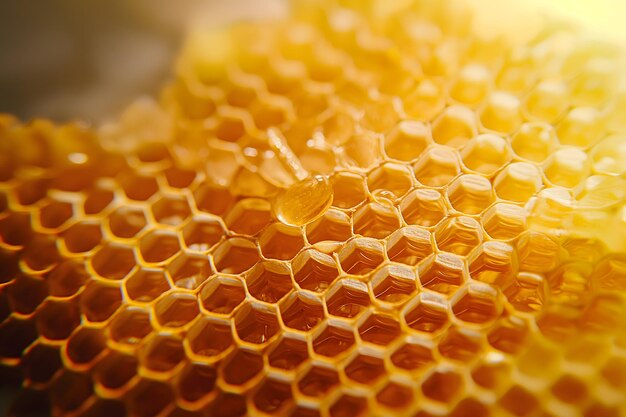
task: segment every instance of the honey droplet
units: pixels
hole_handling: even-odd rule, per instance
[[[302,226],[315,220],[324,214],[331,204],[333,199],[333,189],[328,179],[323,176],[314,176],[294,184],[277,195],[274,201],[274,212],[277,218],[283,223],[295,226]]]

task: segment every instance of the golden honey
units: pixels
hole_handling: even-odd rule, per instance
[[[177,61],[175,77],[156,101],[137,101],[117,121],[97,128],[36,120],[23,124],[9,116],[0,117],[0,382],[13,390],[9,414],[95,417],[380,416],[435,417],[615,417],[626,416],[626,136],[624,125],[623,52],[611,46],[593,48],[571,26],[547,24],[523,42],[484,38],[474,31],[472,12],[456,1],[362,2],[340,0],[294,2],[292,14],[283,20],[242,23],[218,31],[193,33]]]

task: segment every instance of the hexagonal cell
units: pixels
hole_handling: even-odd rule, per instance
[[[346,351],[355,344],[355,340],[352,327],[344,322],[338,321],[328,321],[322,328],[317,331],[313,338],[312,348],[317,354],[329,357],[334,357]]]
[[[217,370],[212,366],[196,363],[189,363],[182,371],[179,375],[177,392],[180,398],[185,401],[191,403],[200,401],[206,398],[215,388],[217,377]]]
[[[491,89],[491,85],[494,77],[486,66],[479,64],[468,64],[461,68],[452,85],[449,92],[450,97],[456,101],[468,105],[475,105],[480,103]]]
[[[620,357],[614,357],[607,360],[607,361],[602,368],[601,371],[602,378],[606,381],[612,386],[618,389],[623,389],[626,385],[626,358]]]
[[[557,127],[557,135],[561,144],[566,145],[570,145],[585,148],[592,145],[602,137],[605,131],[603,124],[603,115],[599,110],[593,107],[573,107],[564,117],[559,123]]]
[[[276,303],[290,291],[293,287],[290,271],[289,267],[285,264],[273,261],[261,262],[254,266],[246,275],[247,288],[251,295],[261,301],[272,303]]]
[[[129,414],[138,417],[152,417],[156,416],[164,410],[174,400],[171,386],[167,383],[154,381],[149,379],[141,379],[137,384],[133,386],[131,391],[127,395],[128,401],[127,405]]]
[[[167,147],[164,143],[156,142],[145,142],[140,144],[135,150],[135,154],[138,160],[144,163],[148,164],[161,162],[166,161],[171,157]]]
[[[411,171],[403,164],[390,163],[386,163],[370,171],[367,178],[367,184],[371,193],[375,194],[379,191],[384,191],[397,198],[401,197],[413,186],[413,176]]]
[[[155,372],[168,372],[172,370],[182,362],[185,356],[181,340],[175,337],[164,334],[155,334],[148,339],[142,347],[139,355],[142,366]]]
[[[201,252],[206,252],[224,236],[224,229],[221,222],[215,219],[209,217],[205,218],[201,217],[194,217],[190,222],[186,224],[182,231],[183,241],[186,247],[191,250]]]
[[[94,361],[101,353],[105,351],[106,345],[106,336],[101,329],[85,327],[79,327],[71,336],[68,340],[65,349],[66,355],[71,361],[73,365],[88,365]]]
[[[542,80],[531,89],[523,104],[523,109],[527,115],[534,119],[542,120],[548,123],[553,123],[568,109],[570,97],[568,85],[564,80],[551,79]]]
[[[109,229],[114,236],[122,238],[133,238],[146,226],[147,222],[144,211],[143,209],[130,206],[120,207],[110,213],[107,219]]]
[[[459,148],[465,145],[469,139],[475,136],[477,131],[477,127],[476,118],[472,109],[461,105],[451,105],[444,110],[433,123],[432,128],[432,136],[435,142],[441,144]]]
[[[330,417],[341,417],[362,416],[367,409],[367,399],[365,398],[348,394],[342,394],[334,403],[329,410]]]
[[[350,379],[358,383],[372,385],[385,373],[385,369],[383,359],[375,356],[371,356],[371,354],[361,352],[352,359],[349,362],[344,369],[346,376]]]
[[[419,188],[410,192],[402,201],[399,207],[403,217],[407,224],[428,227],[436,225],[447,213],[448,209],[444,197],[439,191],[426,188]]]
[[[254,123],[259,130],[265,130],[271,127],[277,127],[282,125],[290,120],[294,117],[292,103],[288,98],[278,95],[273,95],[267,94],[259,97],[250,107],[251,113],[254,119]]]
[[[256,244],[250,240],[242,238],[234,237],[221,242],[213,251],[213,257],[215,262],[215,266],[219,272],[233,274],[241,273],[251,268],[259,260],[259,253]]]
[[[57,248],[56,240],[52,236],[42,235],[36,235],[26,246],[21,253],[21,260],[27,268],[35,272],[48,272],[56,263],[60,261],[60,255]]]
[[[493,134],[481,134],[471,139],[463,149],[461,155],[464,165],[468,168],[479,173],[490,176],[510,161],[512,156],[511,150],[506,140],[500,136]]]
[[[324,241],[336,241],[340,242],[345,241],[352,236],[352,229],[349,215],[341,211],[331,208],[324,213],[320,218],[306,225],[306,233],[308,241],[312,244]]]
[[[301,288],[317,292],[322,292],[335,280],[338,275],[338,268],[335,259],[328,255],[313,249],[309,249],[302,252],[295,257],[291,264],[295,280]]]
[[[343,270],[347,273],[357,275],[363,275],[375,269],[384,262],[384,252],[383,245],[377,240],[370,238],[355,238],[343,246],[339,252],[338,257]]]
[[[420,121],[404,120],[396,125],[389,133],[385,135],[384,145],[386,154],[391,158],[403,161],[409,161],[415,159],[423,152],[432,141],[430,130],[428,125]]]
[[[463,362],[468,362],[478,355],[483,348],[483,337],[482,333],[476,331],[468,328],[452,327],[439,342],[438,348],[439,352],[443,357]]]
[[[463,321],[473,323],[478,323],[482,324],[492,322],[501,314],[502,309],[497,290],[493,287],[487,284],[472,282],[462,290],[456,293],[451,300],[452,310],[456,317]]]
[[[32,344],[39,335],[40,332],[33,321],[10,317],[0,324],[0,354],[6,358],[21,358],[27,347]]]
[[[520,236],[517,241],[516,247],[519,260],[520,270],[531,272],[546,272],[554,268],[557,264],[559,260],[559,255],[561,250],[557,242],[547,235],[542,233],[530,231]]]
[[[353,169],[368,169],[373,167],[379,163],[382,156],[380,150],[380,138],[370,131],[364,131],[351,136],[342,148],[342,165],[347,166]]]
[[[481,176],[472,174],[467,174],[459,177],[450,184],[447,191],[448,198],[453,208],[465,214],[478,214],[488,207],[495,199],[491,183],[485,178]]]
[[[95,188],[85,192],[86,197],[83,203],[83,210],[86,215],[94,215],[100,213],[109,206],[110,203],[114,200],[115,194],[113,191],[106,189]]]
[[[242,303],[246,296],[244,284],[240,279],[218,275],[211,278],[202,289],[199,296],[202,306],[208,311],[218,314],[229,314]]]
[[[624,167],[626,160],[626,154],[623,150],[626,146],[626,137],[622,135],[610,135],[594,146],[590,153],[590,155],[593,165],[594,170],[597,172],[609,175],[623,175],[626,171]]]
[[[148,263],[161,263],[166,261],[175,255],[181,250],[178,238],[175,232],[163,229],[156,229],[150,231],[141,238],[139,242],[139,251],[144,261]]]
[[[567,188],[574,187],[590,175],[591,169],[591,162],[589,157],[584,151],[574,148],[561,148],[552,153],[550,157],[544,162],[543,171],[546,178],[551,184]]]
[[[322,321],[324,317],[324,311],[322,301],[312,294],[303,291],[299,291],[293,293],[281,302],[280,309],[281,315],[283,322],[286,326],[297,330],[306,331],[310,331]]]
[[[16,247],[25,245],[32,238],[31,219],[29,213],[23,213],[11,212],[0,218],[0,238],[4,244]]]
[[[277,318],[275,308],[255,302],[245,304],[240,308],[235,316],[235,325],[237,333],[243,341],[256,344],[260,344],[265,343],[271,339],[279,330],[279,324]]]
[[[102,322],[109,319],[122,303],[122,291],[117,283],[105,283],[101,281],[89,281],[86,286],[80,298],[80,308],[85,318],[92,322]]]
[[[141,201],[145,201],[147,200],[158,191],[158,183],[154,177],[131,174],[127,174],[121,178],[119,182],[127,197],[132,200]]]
[[[617,254],[607,256],[599,262],[595,267],[590,278],[592,285],[596,288],[602,288],[611,291],[618,289],[621,290],[625,288],[624,279],[624,271],[626,268],[626,256]]]
[[[68,338],[71,333],[80,323],[80,311],[77,305],[72,302],[66,301],[47,300],[37,309],[36,318],[37,328],[40,335],[51,340],[62,340]]]
[[[348,172],[338,172],[332,177],[333,193],[333,199],[332,206],[339,208],[348,209],[356,206],[366,200],[365,179],[360,175]]]
[[[528,336],[530,332],[528,324],[525,320],[515,316],[503,316],[490,330],[487,336],[487,340],[492,347],[502,352],[510,354],[517,354],[527,344]]]
[[[389,303],[400,303],[404,301],[417,291],[418,287],[414,270],[405,266],[399,265],[386,265],[374,273],[370,281],[372,292],[377,300]]]
[[[18,203],[23,206],[28,206],[33,205],[46,197],[49,185],[48,182],[40,178],[38,179],[34,179],[24,180],[22,183],[15,187],[14,192]]]
[[[511,388],[500,398],[499,402],[502,407],[510,413],[517,416],[526,416],[531,414],[538,409],[539,405],[538,401],[535,396],[522,387],[517,385],[516,385]]]
[[[88,375],[77,373],[67,370],[63,370],[58,377],[54,379],[50,388],[50,397],[53,408],[63,413],[69,413],[76,410],[91,396],[93,389],[91,381]]]
[[[464,382],[462,375],[451,369],[439,368],[434,370],[422,384],[421,389],[425,396],[436,401],[446,403],[450,403],[463,390]]]
[[[165,269],[168,275],[175,287],[192,290],[196,289],[212,275],[213,271],[208,259],[205,255],[189,255],[185,253],[181,253],[168,263]]]
[[[244,384],[259,374],[263,369],[263,356],[256,351],[239,348],[226,361],[221,369],[221,375],[225,382],[232,385],[242,385]]]
[[[39,222],[42,227],[50,229],[55,229],[60,227],[70,219],[73,215],[73,208],[71,203],[53,200],[42,207],[39,212]]]
[[[366,308],[370,305],[370,300],[366,285],[359,281],[344,278],[335,285],[331,287],[325,296],[326,304],[329,313],[336,316],[348,318],[352,318],[357,316]]]
[[[400,409],[407,408],[412,402],[414,397],[412,388],[408,387],[405,385],[394,382],[389,382],[377,393],[376,398],[379,404],[392,409]]]
[[[229,210],[228,214],[224,218],[226,224],[229,229],[239,234],[254,235],[259,232],[270,223],[272,217],[271,212],[271,205],[267,200],[255,198],[248,198],[238,201],[235,206]]]
[[[142,308],[131,306],[126,306],[115,315],[109,325],[109,332],[111,339],[119,343],[136,345],[146,336],[152,331],[152,326],[150,322],[150,316],[149,312]]]
[[[306,338],[300,335],[284,334],[281,338],[268,354],[268,359],[270,366],[281,369],[288,370],[295,369],[309,357],[307,347]]]
[[[514,152],[517,156],[530,161],[541,163],[551,155],[558,146],[559,142],[553,127],[551,125],[543,123],[524,123],[516,133],[511,137],[511,145]]]
[[[362,206],[353,214],[354,226],[354,233],[359,234],[366,237],[377,238],[381,239],[386,237],[401,225],[401,221],[397,211],[394,207],[386,204],[371,203]]]
[[[220,115],[220,122],[215,130],[215,135],[218,139],[229,142],[235,142],[244,136],[247,130],[247,126],[250,122],[250,116],[244,111],[240,109],[228,107],[223,107],[219,109]]]
[[[260,386],[260,387],[253,396],[253,403],[256,408],[262,412],[270,414],[283,412],[293,403],[291,384],[283,382],[279,380],[268,377]]]
[[[517,129],[522,122],[522,118],[520,110],[520,100],[514,95],[510,93],[499,91],[493,91],[487,98],[480,112],[480,121],[483,127],[490,130],[505,134],[510,133]]]
[[[196,170],[183,169],[175,166],[171,166],[163,171],[163,174],[169,187],[176,189],[185,189],[189,187],[197,176]]]
[[[136,358],[131,355],[116,351],[110,351],[104,358],[97,363],[94,372],[94,382],[97,384],[109,389],[118,389],[122,387],[132,379],[136,375],[138,363]]]
[[[233,340],[230,320],[208,317],[202,317],[194,323],[186,334],[185,343],[193,354],[208,358],[219,355],[233,345]]]
[[[170,285],[163,270],[159,268],[140,268],[127,279],[124,283],[128,296],[132,301],[149,302],[155,299],[170,289]]]
[[[446,101],[445,91],[446,87],[444,81],[437,77],[427,77],[420,78],[413,92],[407,95],[403,100],[405,110],[409,116],[421,120],[428,121],[435,117],[445,107]]]
[[[486,232],[493,238],[507,240],[515,238],[526,229],[526,214],[524,208],[515,205],[504,203],[496,203],[482,214],[481,222]]]
[[[41,384],[45,384],[49,382],[63,365],[58,348],[57,347],[37,343],[30,346],[24,353],[20,362],[23,372],[24,380],[30,383]]]
[[[483,232],[480,223],[472,217],[464,216],[451,217],[443,221],[436,229],[434,235],[437,245],[440,250],[453,253],[457,255],[464,256],[468,254],[482,242],[483,238]]]
[[[300,379],[297,384],[297,388],[301,394],[311,397],[321,397],[327,395],[333,389],[340,384],[338,373],[333,366],[324,363],[320,363],[312,366]]]
[[[235,204],[235,197],[230,193],[229,189],[207,184],[201,184],[194,192],[194,199],[198,210],[217,215],[223,215]]]
[[[431,146],[420,156],[413,166],[416,179],[423,184],[436,187],[448,184],[452,179],[458,175],[461,170],[457,152],[446,147]]]
[[[211,403],[209,416],[214,417],[222,416],[227,417],[242,417],[246,415],[247,409],[245,397],[237,394],[222,392],[220,392],[216,399]]]
[[[496,353],[494,354],[487,354],[485,359],[479,361],[477,365],[472,369],[471,376],[474,382],[481,387],[492,390],[499,390],[507,386],[507,381],[510,379],[511,367],[509,363],[503,360],[501,355]]]
[[[445,294],[449,294],[453,292],[466,281],[466,275],[465,264],[462,258],[453,254],[441,253],[440,254],[432,255],[423,262],[418,268],[418,276],[423,287]]]
[[[154,217],[157,222],[163,225],[177,226],[184,222],[191,214],[191,210],[188,202],[185,197],[175,196],[163,196],[151,206],[151,210]]]
[[[507,287],[513,280],[517,271],[517,257],[513,247],[511,245],[497,241],[488,241],[480,245],[468,258],[469,270],[471,278],[478,281],[491,284],[503,289]]]
[[[418,331],[428,333],[433,333],[438,332],[447,327],[449,322],[449,309],[447,300],[443,296],[436,294],[423,292],[409,302],[403,310],[402,316],[407,325],[411,328]]]
[[[160,298],[153,307],[155,316],[160,325],[171,328],[182,327],[198,316],[199,312],[197,297],[193,294],[181,292],[170,292]]]
[[[99,224],[95,222],[79,222],[69,227],[63,235],[63,242],[66,250],[72,253],[84,253],[92,250],[102,241],[102,235]]]
[[[259,238],[259,243],[262,253],[266,258],[270,258],[282,260],[288,260],[294,257],[304,246],[304,240],[301,229],[296,227],[285,225],[281,223],[274,223],[265,229]]]
[[[8,307],[10,310],[7,315],[11,312],[27,315],[35,311],[48,295],[48,289],[44,280],[34,277],[26,275],[18,275],[9,285],[3,288],[4,295],[6,293]]]
[[[414,339],[409,338],[405,343],[392,353],[390,358],[392,362],[396,367],[409,371],[414,372],[420,369],[424,369],[429,365],[435,362],[433,355],[433,347],[427,344],[426,345],[422,339]]]
[[[516,202],[526,202],[542,188],[543,182],[541,172],[535,165],[529,163],[517,162],[509,165],[499,172],[494,181],[494,188],[497,196],[503,199]]]
[[[358,333],[363,341],[379,345],[385,346],[389,344],[398,337],[400,336],[401,332],[400,324],[391,316],[384,314],[375,313],[370,315],[358,326]]]
[[[387,239],[387,254],[390,260],[408,265],[416,265],[431,254],[433,251],[433,243],[431,239],[431,234],[427,230],[413,226],[409,226],[397,230]]]

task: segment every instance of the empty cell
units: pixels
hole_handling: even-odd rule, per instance
[[[241,273],[251,268],[259,260],[259,252],[255,243],[251,240],[235,237],[223,241],[213,250],[213,258],[218,271],[224,273],[236,274]]]
[[[106,336],[102,330],[95,328],[91,328],[82,326],[75,330],[68,340],[65,348],[65,352],[72,364],[78,367],[82,365],[89,365],[93,363],[96,358],[106,351]]]
[[[45,281],[39,278],[26,275],[18,275],[9,285],[3,288],[3,291],[6,296],[9,311],[21,314],[28,315],[34,312],[41,303],[45,300],[48,295],[48,289]]]
[[[67,370],[63,370],[59,375],[52,383],[49,391],[51,403],[55,410],[65,413],[70,413],[76,410],[92,395],[93,389],[93,385],[88,375],[74,372]]]
[[[208,317],[203,316],[192,325],[186,335],[184,343],[192,353],[204,359],[220,355],[221,353],[225,351],[233,345],[233,339],[230,320]]]
[[[452,311],[456,317],[465,322],[476,323],[482,324],[492,322],[501,314],[501,303],[496,289],[489,285],[481,283],[473,282],[457,293],[451,298]]]
[[[293,258],[304,246],[304,240],[301,229],[279,223],[274,223],[265,229],[259,238],[259,243],[263,257],[281,260],[288,260]]]
[[[449,92],[450,97],[456,101],[468,105],[475,105],[481,102],[487,95],[492,87],[493,80],[493,76],[490,71],[486,66],[479,64],[469,64],[461,68],[453,82]]]
[[[526,115],[533,119],[549,123],[554,123],[567,109],[569,105],[570,93],[567,84],[562,80],[556,78],[543,80],[536,84],[530,91],[524,100],[523,105],[523,109]]]
[[[104,211],[111,203],[114,200],[115,194],[112,190],[101,188],[96,188],[84,191],[86,196],[83,203],[83,212],[87,215],[95,215],[100,213]]]
[[[226,361],[220,370],[220,374],[225,382],[232,385],[242,385],[258,375],[263,368],[263,356],[256,351],[239,348],[235,351]]]
[[[324,311],[322,301],[315,296],[303,291],[293,293],[282,301],[280,307],[280,311],[283,323],[290,328],[303,331],[309,331],[316,327],[324,318]]]
[[[181,340],[175,337],[164,334],[155,334],[147,339],[141,347],[139,354],[140,361],[142,366],[154,372],[167,372],[171,371],[181,363],[185,359],[185,355]]]
[[[238,394],[221,392],[211,404],[212,416],[239,417],[244,416],[247,412],[245,397]]]
[[[516,416],[524,416],[532,414],[539,407],[539,403],[535,396],[519,385],[514,385],[500,398],[499,403],[501,407],[502,407],[510,413]]]
[[[436,401],[443,402],[449,402],[459,395],[464,386],[463,377],[453,370],[444,368],[442,369],[436,369],[422,384],[421,389],[425,396]]]
[[[375,269],[384,262],[384,249],[382,244],[377,240],[370,238],[355,238],[343,246],[339,252],[338,257],[342,268],[347,274],[363,275]]]
[[[496,203],[483,213],[481,217],[483,227],[489,236],[495,239],[509,240],[515,238],[526,229],[526,213],[523,207],[518,206],[506,203]]]
[[[400,303],[406,300],[417,291],[418,287],[414,270],[405,266],[391,264],[384,266],[373,274],[370,281],[372,292],[376,299],[383,302],[394,303]]]
[[[21,365],[23,369],[23,375],[25,382],[37,384],[47,384],[54,376],[63,365],[61,359],[59,349],[55,346],[37,343],[30,346],[24,353],[21,359]]]
[[[208,184],[201,184],[194,192],[194,198],[197,209],[203,212],[218,215],[224,215],[235,203],[235,198],[231,193],[229,189]]]
[[[268,355],[268,361],[270,366],[281,369],[290,370],[297,368],[302,363],[309,358],[307,343],[305,338],[299,335],[285,334],[271,350]]]
[[[141,302],[149,302],[155,299],[170,289],[170,285],[163,270],[159,268],[140,268],[132,274],[128,278],[124,283],[126,289],[126,293],[131,300]]]
[[[209,262],[206,256],[181,253],[171,260],[165,268],[168,277],[175,287],[192,290],[198,288],[213,272]]]
[[[409,226],[397,230],[387,239],[387,254],[390,260],[408,265],[416,265],[431,254],[433,251],[433,245],[430,232],[419,227]]]
[[[240,279],[223,276],[214,276],[209,279],[202,289],[199,295],[201,304],[207,311],[218,314],[224,314],[228,315],[242,303],[246,296],[244,284]]]
[[[272,303],[276,303],[292,290],[293,284],[289,267],[283,263],[275,261],[258,262],[245,276],[247,288],[252,296],[261,301]]]
[[[306,230],[307,240],[312,244],[324,241],[336,241],[340,242],[345,241],[352,236],[352,229],[349,215],[341,211],[331,208],[320,218],[306,226]]]
[[[534,122],[522,124],[518,130],[511,136],[511,145],[514,152],[517,156],[532,162],[540,163],[544,161],[557,149],[559,142],[554,129],[551,125],[545,123]]]
[[[192,294],[180,292],[170,292],[161,297],[156,303],[153,308],[156,319],[161,326],[172,328],[182,327],[197,317],[199,312],[197,297]]]
[[[97,363],[94,369],[94,382],[103,387],[110,389],[117,389],[121,388],[127,383],[136,375],[138,363],[134,356],[116,351],[110,351],[104,358]]]
[[[145,214],[142,208],[129,206],[121,207],[110,213],[107,219],[108,221],[108,228],[114,236],[121,238],[132,238],[138,235],[143,230],[147,223]]]
[[[441,355],[446,358],[462,362],[467,362],[474,359],[481,351],[484,347],[484,339],[482,333],[468,328],[455,327],[451,327],[439,342],[438,346],[438,350]]]
[[[329,289],[325,296],[325,300],[328,311],[331,315],[347,318],[352,318],[358,315],[370,305],[370,298],[365,284],[359,281],[344,278]]]
[[[212,248],[215,244],[221,240],[224,235],[224,229],[221,222],[213,218],[195,217],[185,225],[182,231],[183,240],[186,247],[191,250],[201,252],[205,252]]]
[[[513,247],[507,243],[496,241],[487,241],[482,244],[473,251],[468,259],[470,277],[475,280],[490,284],[502,289],[507,288],[514,279],[517,271],[517,257]]]
[[[427,149],[418,159],[413,166],[414,173],[417,180],[421,183],[430,186],[436,187],[448,184],[452,179],[458,175],[461,169],[458,154],[453,150],[446,147],[436,146],[432,146]]]
[[[16,247],[22,246],[28,243],[33,234],[31,228],[31,219],[29,213],[10,212],[0,218],[0,238],[3,244]]]
[[[0,324],[0,354],[6,358],[20,358],[28,346],[32,344],[42,331],[38,330],[34,321],[30,320],[21,319],[13,317],[9,317]]]
[[[342,417],[361,416],[367,411],[367,399],[362,397],[348,394],[342,394],[332,405],[329,410],[331,417]]]
[[[361,384],[373,385],[385,372],[384,363],[381,358],[364,353],[360,353],[352,359],[351,359],[344,369],[345,375],[351,380]]]
[[[192,213],[186,198],[176,196],[164,196],[151,205],[152,214],[157,222],[163,225],[177,226],[184,222]]]
[[[102,235],[100,225],[94,222],[78,222],[69,227],[63,234],[63,241],[65,249],[71,253],[85,253],[91,251],[99,245],[102,239]]]
[[[298,391],[304,395],[310,397],[323,397],[340,384],[339,376],[335,368],[326,364],[320,363],[320,364],[312,366],[300,379],[297,384]]]
[[[41,235],[37,235],[30,240],[24,249],[21,254],[21,260],[24,266],[34,272],[47,272],[59,262],[60,255],[59,255],[55,239],[51,236]]]
[[[546,161],[543,167],[544,173],[548,181],[554,185],[570,188],[575,186],[588,177],[591,171],[591,162],[588,155],[584,151],[574,148],[562,148],[555,151]]]
[[[23,206],[30,206],[35,204],[44,198],[47,194],[49,185],[48,181],[41,179],[31,179],[29,180],[25,180],[14,189],[14,195],[17,202]]]
[[[119,179],[119,183],[123,189],[126,195],[130,200],[141,201],[146,201],[158,191],[158,183],[154,177],[145,176],[133,174],[126,174]]]
[[[447,192],[448,199],[453,208],[462,213],[471,215],[480,213],[488,207],[495,199],[491,183],[485,178],[481,176],[472,174],[467,174],[459,177],[452,182],[449,186]]]
[[[436,225],[442,219],[446,216],[448,209],[443,195],[437,190],[426,188],[419,188],[412,191],[403,198],[399,206],[406,224],[428,227]]]
[[[197,177],[196,171],[189,169],[185,169],[174,166],[171,166],[163,171],[163,174],[167,183],[169,187],[176,189],[185,189],[189,187]]]
[[[162,263],[173,257],[175,255],[180,251],[179,241],[176,233],[163,229],[154,229],[145,234],[139,241],[139,249],[142,259],[148,263]]]
[[[73,216],[73,208],[71,203],[53,200],[39,209],[39,222],[42,227],[50,229],[55,229],[59,228]]]
[[[257,344],[262,344],[267,342],[279,331],[279,324],[277,318],[275,308],[258,303],[244,304],[237,312],[234,319],[237,333],[240,339],[246,342]]]
[[[397,367],[407,371],[414,372],[428,367],[435,362],[435,358],[433,356],[432,347],[427,344],[426,345],[422,339],[417,339],[413,340],[409,339],[391,354],[391,362]]]
[[[464,256],[468,254],[482,242],[483,238],[483,232],[480,223],[472,217],[464,216],[451,217],[443,221],[436,229],[434,235],[437,245],[440,250],[453,253],[457,255]]]
[[[419,265],[418,270],[418,276],[423,287],[442,293],[447,294],[453,293],[457,288],[465,282],[467,273],[465,264],[462,258],[456,255],[449,253],[439,253],[441,254],[432,255]]]
[[[403,161],[410,161],[417,158],[432,142],[431,134],[429,126],[421,121],[407,120],[403,120],[396,125],[390,132],[385,135],[384,143],[385,151],[388,157]]]
[[[352,326],[346,324],[338,321],[327,321],[316,333],[313,337],[312,345],[314,352],[320,355],[332,358],[337,356],[349,350],[355,344],[355,340]]]
[[[442,296],[438,294],[428,293],[424,292],[413,298],[402,310],[402,316],[404,321],[410,328],[423,333],[438,333],[449,326],[449,313],[450,309],[448,305],[448,301]]]
[[[432,136],[435,142],[439,144],[459,148],[465,145],[470,139],[476,135],[477,131],[477,127],[476,118],[473,111],[469,108],[461,105],[451,105],[444,110],[432,124]]]
[[[122,304],[122,292],[119,286],[115,284],[104,283],[100,281],[90,281],[84,288],[80,301],[81,311],[85,318],[92,322],[103,322],[109,319]]]
[[[79,326],[80,322],[80,310],[76,304],[70,301],[66,301],[46,300],[38,309],[36,315],[36,322],[39,335],[51,340],[62,340],[67,339],[75,328]]]
[[[302,252],[295,257],[291,265],[295,281],[301,288],[317,292],[322,292],[336,279],[339,273],[335,259],[328,255],[313,249],[309,249]]]
[[[556,126],[556,132],[559,142],[563,145],[568,145],[585,148],[594,144],[602,137],[605,132],[603,122],[603,116],[596,108],[590,107],[573,107]]]
[[[522,122],[522,118],[520,110],[520,101],[515,95],[501,91],[495,91],[488,96],[480,112],[480,122],[483,127],[492,131],[505,134],[510,133],[516,130]]]
[[[345,171],[335,173],[331,180],[333,192],[332,206],[344,209],[348,209],[356,206],[366,200],[365,178],[359,174]]]
[[[401,409],[406,408],[410,405],[414,398],[413,389],[405,385],[393,382],[391,382],[386,385],[377,393],[376,398],[379,404],[381,404],[389,408],[396,409]]]
[[[178,394],[183,401],[190,402],[198,402],[204,399],[212,393],[215,387],[217,378],[217,371],[213,366],[197,363],[189,363],[182,371],[179,375],[177,384],[178,388]]]
[[[132,387],[128,394],[128,410],[131,415],[138,417],[152,417],[156,416],[164,410],[174,399],[171,385],[164,382],[156,381],[149,379],[141,379],[137,384]]]
[[[131,345],[136,345],[146,336],[152,331],[152,326],[150,322],[150,316],[148,311],[142,308],[131,306],[125,306],[117,312],[117,313],[112,319],[108,326],[110,338],[116,342]]]
[[[218,111],[220,115],[219,122],[215,129],[215,135],[218,139],[229,142],[235,142],[242,138],[246,132],[250,129],[251,120],[249,114],[245,111],[240,109],[228,107],[220,107]]]
[[[224,218],[226,226],[231,230],[240,234],[254,235],[261,231],[266,226],[271,222],[271,207],[268,201],[255,198],[247,198],[239,201],[228,213]]]
[[[363,341],[383,346],[387,345],[400,336],[401,332],[400,324],[390,315],[373,313],[362,321],[358,328],[358,333]]]
[[[282,381],[268,377],[261,385],[254,395],[252,400],[255,407],[262,412],[269,414],[275,413],[277,414],[288,408],[293,402],[291,385]]]
[[[512,152],[507,142],[503,137],[493,134],[481,134],[471,139],[462,150],[461,157],[465,166],[469,169],[485,175],[491,175],[507,164],[512,159]]]

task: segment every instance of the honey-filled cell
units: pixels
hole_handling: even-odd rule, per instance
[[[238,23],[193,27],[159,96],[139,100],[104,124],[64,123],[0,115],[0,381],[9,394],[0,409],[15,417],[52,415],[60,417],[284,417],[618,417],[626,414],[626,235],[624,50],[620,45],[590,40],[584,30],[551,17],[520,13],[521,27],[507,8],[468,1],[292,0],[277,19],[233,17]],[[176,18],[189,6],[180,5]]]

